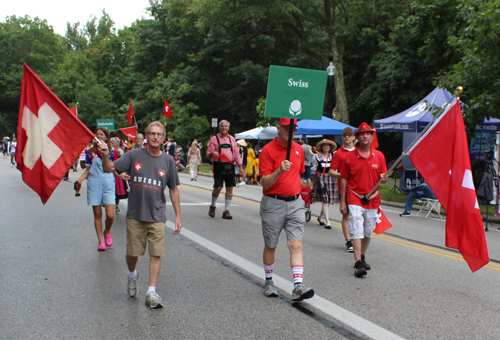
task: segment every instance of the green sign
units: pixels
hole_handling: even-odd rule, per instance
[[[114,131],[115,129],[114,119],[98,119],[97,122],[97,128],[101,127],[105,127],[106,128],[110,131]]]
[[[327,78],[328,76],[326,71],[313,70],[285,67],[271,65],[270,68],[266,104],[265,113],[265,117],[288,118],[300,119],[321,120],[324,104]]]

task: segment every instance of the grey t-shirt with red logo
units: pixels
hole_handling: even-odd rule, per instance
[[[118,173],[127,172],[130,176],[130,191],[128,201],[128,205],[127,218],[137,219],[146,222],[162,222],[167,221],[166,212],[166,197],[164,192],[166,187],[170,189],[174,188],[180,184],[179,178],[174,159],[165,152],[158,156],[153,156],[147,151],[147,147],[126,152],[121,158],[113,162]]]

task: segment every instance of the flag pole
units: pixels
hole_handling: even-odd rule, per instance
[[[290,157],[291,145],[293,137],[294,132],[293,130],[295,126],[295,119],[290,119],[289,131],[287,147],[286,160],[288,160],[289,162]]]
[[[441,116],[441,115],[448,107],[451,102],[458,98],[458,95],[463,92],[463,86],[458,86],[455,93],[446,104],[442,106],[440,110],[433,118],[424,129],[406,149],[393,164],[390,168],[386,173],[387,174],[391,172],[400,163],[403,158],[409,154],[409,150],[416,144],[432,125],[437,118]],[[369,198],[376,189],[381,183],[381,180],[379,180],[369,193],[362,198],[361,202],[365,205],[369,202],[370,198]]]

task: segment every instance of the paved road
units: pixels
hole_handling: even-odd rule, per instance
[[[190,182],[188,175],[181,174],[181,197],[184,230],[178,237],[171,234],[172,223],[167,223],[168,230],[158,290],[167,304],[162,310],[150,310],[144,304],[144,295],[147,288],[147,258],[140,258],[138,269],[141,276],[139,299],[128,298],[125,291],[126,279],[124,213],[117,215],[113,229],[115,244],[104,253],[98,253],[91,209],[86,206],[85,187],[81,198],[75,198],[72,183],[62,182],[45,207],[36,195],[21,180],[19,172],[0,159],[2,218],[0,222],[0,266],[3,282],[0,292],[0,339],[75,339],[100,338],[123,339],[379,339],[399,338],[418,339],[494,339],[498,337],[497,313],[500,302],[496,289],[500,268],[500,234],[496,225],[486,234],[493,262],[473,275],[457,253],[444,248],[444,222],[414,217],[399,218],[400,210],[386,206],[385,210],[394,227],[385,234],[374,238],[367,259],[373,268],[364,280],[353,277],[353,256],[344,251],[338,206],[330,207],[333,230],[326,230],[318,225],[315,218],[307,224],[304,244],[305,262],[305,282],[315,288],[316,298],[294,305],[289,300],[292,283],[287,250],[283,239],[277,250],[276,272],[281,298],[271,299],[263,297],[262,240],[258,210],[261,188],[248,186],[235,189],[233,221],[221,220],[222,205],[213,220],[207,216],[212,179],[201,176],[197,182]],[[320,207],[316,203],[312,214],[317,216]],[[122,212],[126,207],[126,201],[121,201]],[[75,181],[77,174],[70,173],[71,179]],[[170,206],[167,215],[174,216]]]

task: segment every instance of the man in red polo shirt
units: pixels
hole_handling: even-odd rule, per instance
[[[362,198],[369,193],[372,188],[379,182],[383,184],[387,182],[386,172],[387,172],[385,157],[381,152],[371,147],[371,143],[374,131],[367,123],[363,123],[359,126],[356,136],[359,142],[358,147],[352,152],[348,153],[340,169],[341,179],[341,196],[340,211],[343,215],[348,213],[349,229],[353,243],[355,261],[354,270],[354,275],[358,277],[363,277],[371,267],[365,262],[365,256],[374,228],[375,230],[377,215],[377,210],[380,205],[380,196],[378,190],[371,194],[370,198],[367,204],[362,204]]]
[[[338,172],[346,157],[349,152],[354,151],[355,131],[350,127],[345,127],[342,132],[342,137],[343,145],[335,152],[333,156],[329,174],[332,177],[337,178],[341,177],[339,172]],[[349,230],[348,213],[342,215],[342,228],[345,239],[346,252],[353,252],[353,247],[351,237]]]
[[[269,297],[279,296],[272,280],[275,258],[275,252],[282,229],[284,229],[287,237],[287,242],[290,253],[290,260],[294,281],[294,288],[292,292],[292,301],[300,301],[314,296],[314,291],[311,287],[307,287],[302,283],[303,273],[303,265],[302,242],[305,221],[304,202],[300,196],[301,184],[300,174],[305,172],[304,157],[303,149],[299,144],[291,141],[290,160],[286,160],[288,138],[293,138],[296,128],[296,124],[294,119],[293,134],[289,136],[290,119],[281,118],[277,127],[278,135],[274,140],[263,148],[260,155],[260,168],[261,182],[263,189],[263,197],[261,201],[260,213],[262,221],[263,236],[265,243],[263,258],[266,280],[264,294]]]

